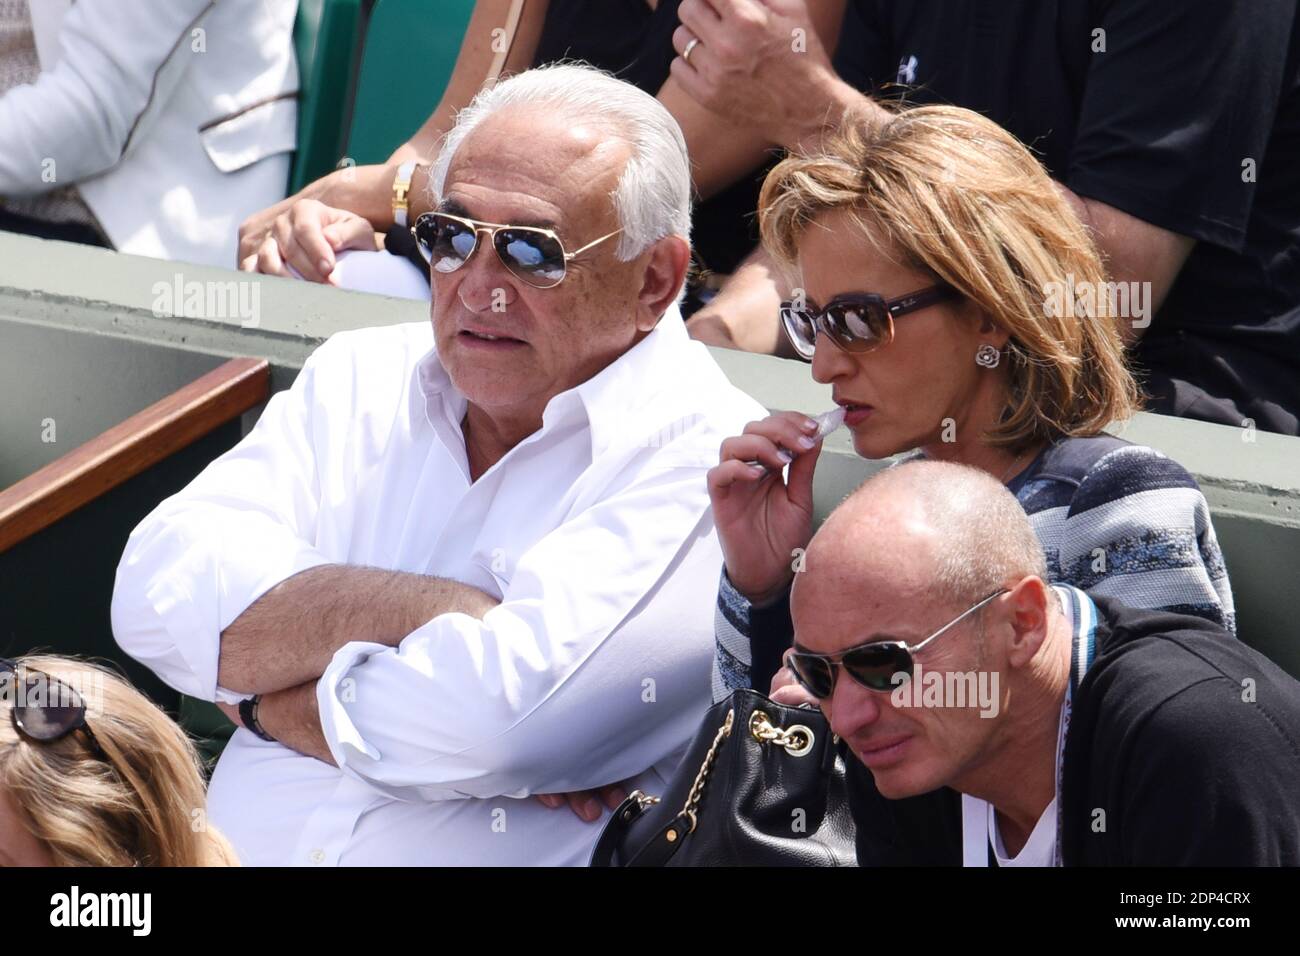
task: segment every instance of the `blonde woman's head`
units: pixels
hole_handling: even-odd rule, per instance
[[[1065,436],[1089,436],[1137,410],[1138,397],[1115,323],[1110,317],[1072,314],[1060,308],[1059,288],[1103,287],[1105,272],[1096,247],[1069,204],[1034,156],[1010,134],[977,113],[954,107],[922,107],[891,112],[882,122],[850,122],[818,155],[789,157],[770,173],[760,199],[762,236],[768,250],[789,269],[798,300],[814,311],[840,295],[873,292],[888,300],[940,283],[952,287],[960,296],[898,317],[891,343],[868,353],[847,353],[819,334],[813,363],[814,378],[833,384],[837,399],[870,409],[854,429],[857,451],[875,458],[913,447],[978,442],[1016,451]],[[974,361],[982,345],[998,349],[999,364],[992,370]]]
[[[3,674],[5,693],[0,696],[0,863],[69,866],[163,866],[234,865],[236,857],[225,839],[206,822],[205,789],[200,758],[188,736],[170,717],[117,674],[91,663],[55,656],[31,655],[15,662],[27,676],[46,674],[79,692],[87,706],[86,730],[78,730],[55,741],[34,741],[17,730],[11,713],[17,688],[12,674]]]

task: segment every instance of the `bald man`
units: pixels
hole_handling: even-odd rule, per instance
[[[1268,660],[1201,618],[1132,609],[1068,586],[1048,586],[1042,549],[1016,499],[990,475],[964,466],[926,460],[889,469],[867,482],[835,511],[812,540],[791,597],[796,643],[785,659],[792,676],[813,696],[855,757],[850,766],[860,863],[996,865],[1300,865],[1300,684]],[[888,548],[863,547],[863,541],[889,541]]]

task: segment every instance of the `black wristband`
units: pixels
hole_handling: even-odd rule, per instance
[[[241,700],[238,709],[241,720],[245,728],[249,730],[261,739],[270,742],[275,742],[275,738],[265,731],[258,719],[258,710],[261,699],[261,694]]]

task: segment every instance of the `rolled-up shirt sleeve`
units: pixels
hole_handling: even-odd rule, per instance
[[[721,557],[709,514],[703,467],[670,467],[647,473],[557,526],[522,554],[500,602],[480,620],[459,612],[437,615],[393,648],[356,642],[339,649],[317,686],[321,723],[332,754],[342,771],[400,800],[430,800],[513,796],[584,789],[632,777],[679,750],[707,706],[711,636],[706,625]]]
[[[117,571],[111,610],[113,632],[119,645],[177,691],[206,700],[234,701],[243,696],[217,686],[221,632],[264,593],[292,575],[330,561],[313,545],[319,506],[319,486],[313,435],[313,411],[316,364],[327,345],[309,359],[292,387],[273,396],[253,430],[241,443],[213,462],[185,489],[164,501],[132,532]]]

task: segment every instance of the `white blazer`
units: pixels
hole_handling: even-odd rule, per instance
[[[38,0],[31,5],[33,31],[42,70],[37,82],[0,95],[0,195],[33,196],[61,184],[75,183],[117,249],[129,253],[234,267],[238,226],[245,217],[283,198],[296,137],[298,75],[291,34],[298,0]]]

